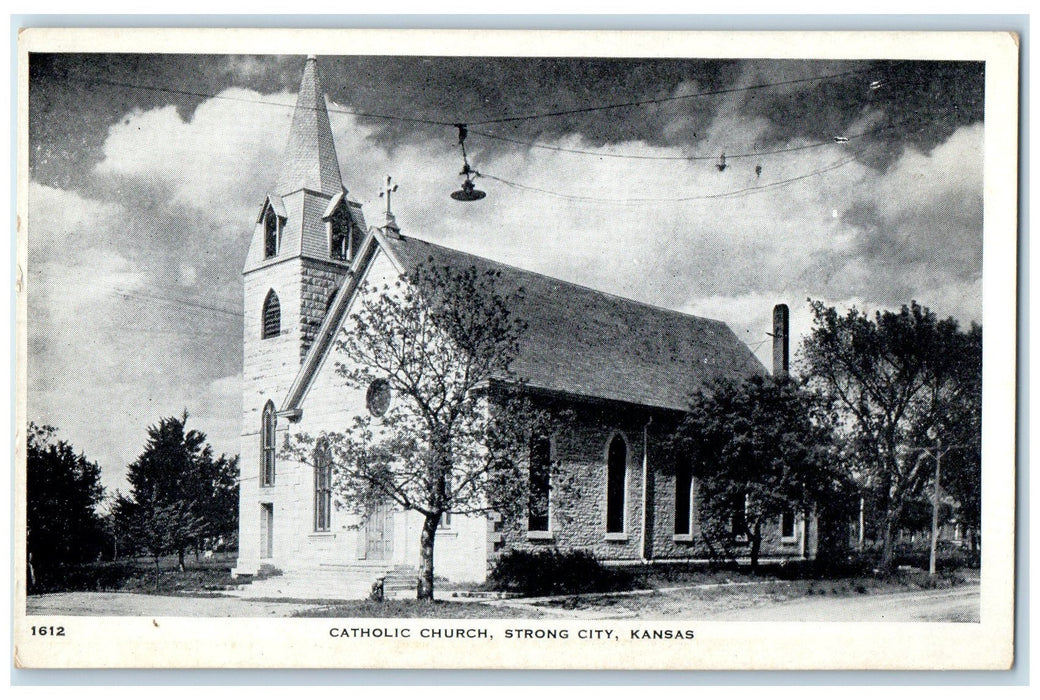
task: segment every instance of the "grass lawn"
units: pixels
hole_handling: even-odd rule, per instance
[[[767,578],[754,578],[747,575],[714,582],[724,584],[714,586],[703,580],[670,581],[656,587],[653,593],[636,595],[598,594],[558,597],[530,602],[537,607],[575,612],[598,613],[621,617],[638,617],[644,619],[687,619],[723,613],[727,611],[769,605],[802,598],[841,598],[953,587],[963,582],[964,578],[957,574],[944,575],[933,582],[922,572],[914,571],[883,578],[864,576],[828,579],[771,580]]]
[[[176,555],[160,559],[160,573],[157,581],[154,561],[147,557],[127,558],[109,562],[99,562],[68,566],[52,571],[37,571],[37,584],[30,587],[29,594],[75,591],[116,591],[140,593],[175,595],[203,591],[217,592],[225,590],[236,585],[230,573],[236,558],[236,552],[214,554],[211,558],[200,558],[197,562],[192,554],[185,558],[185,571],[178,571]]]

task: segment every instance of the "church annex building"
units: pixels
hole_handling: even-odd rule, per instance
[[[321,459],[297,463],[278,454],[287,436],[343,430],[354,415],[371,410],[371,391],[347,387],[335,371],[334,338],[348,321],[362,280],[379,287],[431,258],[437,266],[500,270],[502,283],[525,289],[514,313],[528,324],[513,370],[535,391],[570,409],[572,423],[533,447],[530,459],[555,463],[583,485],[575,517],[566,520],[535,514],[513,527],[494,517],[445,516],[436,538],[435,575],[451,581],[481,583],[498,554],[516,548],[552,547],[586,550],[610,564],[700,559],[707,555],[698,530],[696,479],[662,459],[662,444],[680,419],[693,391],[714,379],[767,372],[725,323],[654,307],[423,241],[389,222],[382,228],[370,227],[343,185],[316,58],[307,58],[280,179],[260,207],[244,266],[244,329],[239,556],[234,575],[253,575],[266,569],[283,571],[286,587],[339,588],[345,597],[364,595],[376,578],[413,573],[418,564],[422,515],[386,505],[364,517],[334,506],[331,465]],[[793,513],[763,537],[763,557],[810,558],[816,554],[815,520]],[[786,343],[786,326],[775,335]]]

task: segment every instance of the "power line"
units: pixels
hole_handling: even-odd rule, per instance
[[[657,104],[673,101],[741,92],[803,83],[824,81],[871,72],[877,72],[872,69],[862,69],[835,74],[759,84],[754,85],[697,92],[661,98],[656,98],[562,110],[475,121],[465,122],[470,126],[477,126],[530,120],[562,116],[629,107]]]
[[[857,152],[848,157],[812,172],[762,185],[707,195],[694,195],[678,197],[660,198],[651,197],[622,199],[568,194],[515,182],[486,173],[480,173],[481,176],[496,181],[513,188],[547,195],[566,200],[593,203],[605,203],[625,205],[640,205],[656,203],[675,203],[730,198],[762,192],[777,188],[843,167],[856,160],[861,152]]]
[[[653,98],[546,112],[470,121],[456,119],[448,121],[419,117],[370,112],[338,108],[327,108],[327,112],[375,119],[454,127],[461,123],[474,126],[525,121],[670,102],[674,101],[778,87],[805,83],[827,81],[875,71],[869,68],[854,71],[782,81],[762,83],[754,85],[697,92],[660,98]],[[80,82],[209,99],[216,99],[253,104],[259,104],[293,109],[298,106],[254,98],[237,97],[221,94],[159,86],[130,83],[99,78],[71,78]]]
[[[523,140],[471,129],[469,133],[493,139],[540,149],[605,158],[644,160],[685,161],[697,161],[718,160],[718,154],[695,156],[680,155],[676,156],[644,155],[625,153],[612,153],[570,148]],[[833,137],[823,141],[804,145],[771,150],[732,154],[726,153],[726,159],[749,158],[788,153],[835,145],[835,141]],[[897,124],[890,124],[879,128],[841,137],[850,141],[873,135],[896,128]]]
[[[118,87],[209,99],[213,99],[286,108],[291,110],[299,107],[317,111],[317,108],[258,99],[232,96],[226,95],[158,86],[127,83],[96,78],[83,78],[80,82]],[[449,126],[454,127],[455,122],[450,122],[414,117],[367,112],[337,108],[326,108],[327,113],[344,114],[348,115],[393,121],[398,121],[440,126]]]
[[[233,317],[240,318],[244,316],[243,312],[206,304],[196,301],[158,295],[149,294],[145,292],[137,291],[133,292],[119,288],[110,290],[114,294],[128,299],[142,301],[154,301],[175,306],[185,306],[200,310],[204,310],[222,314]]]

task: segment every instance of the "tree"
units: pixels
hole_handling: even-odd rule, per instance
[[[978,442],[981,406],[971,398],[981,385],[981,328],[974,327],[967,334],[960,331],[954,319],[939,321],[934,313],[914,302],[898,311],[877,312],[873,318],[852,308],[844,315],[818,301],[810,301],[815,325],[802,345],[802,358],[811,384],[843,409],[842,428],[856,454],[856,474],[862,488],[880,493],[882,554],[879,568],[888,571],[894,566],[894,542],[907,505],[920,496],[934,473],[934,462],[927,459],[928,429],[933,426],[942,434],[956,432],[960,439]]]
[[[958,361],[952,366],[958,391],[948,393],[943,400],[944,414],[940,418],[941,424],[937,429],[947,450],[942,458],[942,489],[954,499],[957,506],[955,515],[965,528],[970,547],[974,552],[981,527],[981,430],[982,408],[982,328],[975,324],[958,338]]]
[[[837,466],[838,457],[833,438],[832,417],[826,405],[792,379],[755,376],[742,381],[724,380],[694,394],[690,409],[673,438],[673,457],[679,466],[689,465],[696,479],[703,532],[712,547],[729,548],[725,541],[737,535],[748,538],[752,570],[757,568],[765,525],[797,512],[805,514],[840,494],[842,483]]]
[[[165,554],[177,553],[179,566],[183,571],[185,551],[193,547],[198,551],[205,539],[230,535],[236,525],[229,513],[237,510],[237,457],[229,458],[222,455],[216,460],[203,432],[186,429],[187,411],[180,417],[164,418],[148,429],[148,440],[142,453],[128,468],[127,479],[131,488],[128,495],[119,494],[114,509],[118,529],[136,545],[152,556],[158,576],[160,558]]]
[[[105,494],[100,482],[100,467],[81,454],[76,454],[70,443],[56,440],[57,429],[30,422],[27,433],[26,467],[27,549],[33,569],[38,572],[47,572],[63,565],[97,559],[104,549],[105,539],[103,523],[96,510]]]
[[[472,515],[495,511],[512,518],[528,501],[525,454],[533,430],[543,414],[533,410],[511,368],[526,326],[511,312],[524,290],[502,293],[499,272],[436,266],[430,260],[381,290],[365,286],[351,326],[345,327],[335,345],[344,361],[337,363],[337,372],[351,388],[368,388],[369,408],[375,415],[358,415],[345,432],[297,436],[288,451],[298,459],[308,461],[319,446],[332,461],[337,500],[363,516],[378,502],[392,502],[402,509],[416,511],[423,517],[417,599],[433,599],[434,546],[437,529],[444,513]]]

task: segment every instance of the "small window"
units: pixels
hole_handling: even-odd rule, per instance
[[[317,442],[314,453],[314,532],[326,532],[330,530],[331,520],[331,490],[332,464],[331,451],[327,441],[323,438]]]
[[[280,306],[277,294],[271,289],[266,298],[263,306],[262,321],[262,339],[277,337],[280,333]]]
[[[676,466],[675,487],[675,516],[674,535],[692,535],[693,510],[693,476],[691,466],[687,463],[683,463]]]
[[[607,471],[607,495],[606,524],[608,533],[623,533],[625,529],[625,496],[627,460],[627,447],[623,438],[619,435],[615,435],[608,448]]]
[[[452,512],[446,511],[442,513],[440,522],[439,527],[443,529],[452,529]]]
[[[276,417],[274,405],[269,401],[264,408],[262,417],[261,440],[262,455],[261,466],[261,486],[273,486],[275,482],[275,455],[276,433]]]
[[[548,532],[550,528],[549,508],[550,500],[551,452],[551,443],[548,437],[542,436],[537,436],[532,441],[530,449],[529,470],[529,485],[528,530],[534,532]]]
[[[265,259],[277,256],[279,251],[280,233],[280,223],[277,215],[269,205],[265,210],[263,219],[264,231],[264,255]]]

